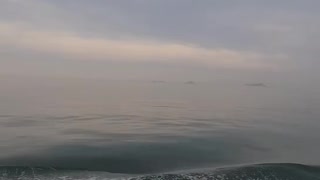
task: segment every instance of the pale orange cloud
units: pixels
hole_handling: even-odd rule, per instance
[[[268,55],[251,52],[245,52],[221,48],[211,49],[194,46],[180,43],[168,42],[160,42],[144,40],[134,40],[130,39],[126,40],[118,40],[103,38],[95,38],[83,37],[73,33],[57,32],[44,31],[35,29],[19,24],[8,24],[2,23],[0,26],[0,44],[17,48],[26,49],[32,51],[70,57],[83,60],[89,60],[144,61],[190,62],[203,64],[216,67],[245,68],[265,68],[272,67],[273,65],[264,61],[269,58],[284,58],[280,55]]]

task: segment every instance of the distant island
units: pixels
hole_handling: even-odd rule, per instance
[[[188,81],[183,84],[190,84],[191,85],[196,83],[193,81]]]
[[[258,87],[268,87],[263,83],[249,83],[244,85],[247,85],[245,86]]]

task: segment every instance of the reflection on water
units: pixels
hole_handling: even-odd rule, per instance
[[[99,170],[120,173],[143,173],[160,172],[184,169],[230,165],[245,163],[276,162],[292,162],[318,164],[315,158],[320,150],[318,129],[320,125],[318,119],[320,110],[319,99],[314,92],[306,94],[299,89],[277,86],[266,88],[251,88],[234,85],[218,85],[207,83],[198,83],[193,86],[186,86],[182,83],[169,83],[157,84],[144,82],[64,81],[53,80],[49,81],[28,81],[28,85],[16,80],[12,80],[0,88],[0,165],[7,166],[37,166]]]

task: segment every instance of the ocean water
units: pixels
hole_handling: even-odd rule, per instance
[[[193,84],[185,84],[181,82],[117,81],[102,80],[15,78],[0,78],[0,179],[107,179],[111,178],[136,179],[243,179],[320,179],[319,159],[320,145],[320,88],[284,83],[270,83],[265,87],[246,86],[242,83],[197,82]]]

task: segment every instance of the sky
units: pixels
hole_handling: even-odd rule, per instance
[[[319,77],[320,33],[320,1],[316,0],[200,0],[89,0],[0,0],[0,76],[12,75],[17,76],[101,78],[110,79],[159,80],[186,80],[207,81],[216,80],[251,81],[270,81],[274,80],[312,82]]]

